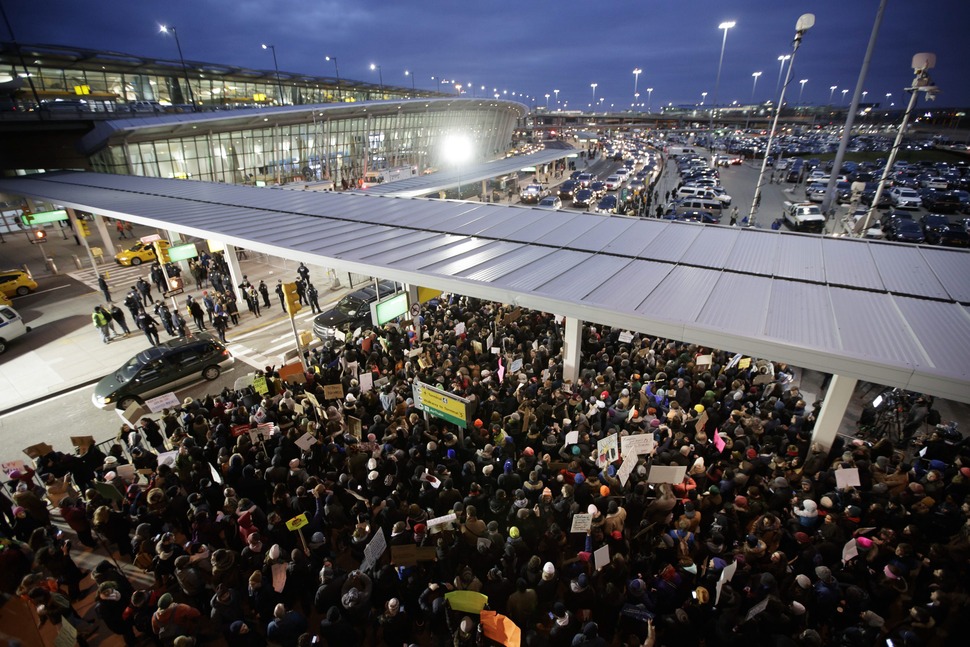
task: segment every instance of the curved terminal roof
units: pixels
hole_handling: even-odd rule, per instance
[[[287,106],[181,113],[166,113],[151,117],[131,117],[100,122],[81,140],[81,147],[88,155],[108,145],[197,135],[201,132],[220,132],[308,122],[315,120],[358,118],[368,115],[380,116],[422,112],[465,110],[476,110],[487,108],[515,111],[517,120],[528,115],[528,108],[523,104],[514,101],[444,97],[430,98]]]
[[[307,262],[542,310],[589,321],[734,351],[966,402],[970,401],[970,252],[882,242],[515,207],[495,204],[372,196],[367,194],[302,192],[198,182],[88,173],[62,173],[0,180],[0,192],[49,200],[59,204]]]

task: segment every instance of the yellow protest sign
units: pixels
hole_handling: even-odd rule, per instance
[[[464,590],[457,590],[446,593],[445,597],[453,611],[479,614],[487,603],[489,598],[485,595],[474,591]]]
[[[288,530],[294,531],[298,530],[303,527],[309,524],[309,522],[305,513],[302,513],[286,522],[286,526]]]
[[[739,361],[738,366],[739,369],[748,369],[751,364],[751,357],[744,357]]]

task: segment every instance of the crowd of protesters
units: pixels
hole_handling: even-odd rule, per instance
[[[967,588],[970,549],[970,447],[930,434],[918,455],[889,443],[837,440],[828,452],[811,441],[818,403],[803,401],[786,365],[738,362],[731,354],[640,335],[585,325],[579,380],[564,382],[562,325],[554,316],[456,297],[426,306],[417,331],[392,325],[311,351],[304,379],[284,383],[269,366],[254,389],[227,390],[125,425],[107,455],[94,446],[75,454],[50,453],[10,476],[16,489],[1,517],[0,579],[5,593],[24,595],[46,616],[87,629],[70,604],[84,575],[74,564],[71,535],[87,550],[103,542],[113,554],[95,568],[98,618],[128,644],[198,645],[224,638],[233,645],[489,645],[477,614],[452,609],[446,594],[458,590],[486,594],[489,608],[515,622],[524,645],[670,645],[901,646],[963,644],[970,622]],[[415,380],[467,399],[468,428],[424,415],[412,400]],[[611,435],[650,434],[656,442],[653,454],[603,459],[596,442]],[[648,483],[653,466],[683,466],[687,474],[677,483]],[[425,546],[422,559],[391,562],[396,546]],[[860,485],[837,487],[835,469],[857,468]],[[148,572],[154,584],[136,587],[124,573]],[[588,530],[572,533],[575,514],[591,514]],[[380,532],[388,545],[372,565],[372,549]],[[308,523],[295,532],[286,525],[303,513]],[[42,496],[58,501],[51,514]]]

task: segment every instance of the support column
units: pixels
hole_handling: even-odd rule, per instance
[[[101,239],[104,260],[107,261],[113,259],[115,255],[121,251],[115,244],[106,225],[102,215],[94,213],[93,216],[95,226]]]
[[[578,381],[580,369],[582,337],[583,321],[566,316],[565,321],[565,330],[563,351],[564,365],[563,373],[565,381],[576,384]]]
[[[812,438],[812,443],[818,443],[826,452],[831,448],[845,414],[849,402],[857,384],[857,379],[833,374],[814,428]]]
[[[240,267],[234,246],[226,243],[224,250],[224,257],[229,268],[230,278],[233,288],[239,300],[245,301],[245,297],[238,287],[242,282],[243,273]]]

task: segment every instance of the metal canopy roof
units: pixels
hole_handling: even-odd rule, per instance
[[[374,186],[361,190],[367,194],[394,197],[418,197],[427,195],[456,186],[459,181],[467,186],[491,178],[519,171],[525,168],[551,163],[557,160],[578,155],[578,150],[570,147],[548,148],[535,153],[499,159],[484,163],[439,171],[431,174],[415,176],[400,180]]]
[[[366,194],[298,192],[198,182],[88,173],[62,173],[0,180],[0,192],[49,200],[59,204],[317,264],[546,311],[608,325],[739,352],[962,401],[970,402],[970,253],[939,248],[744,229],[454,201],[380,197]]]

